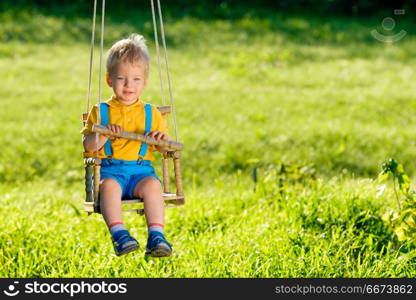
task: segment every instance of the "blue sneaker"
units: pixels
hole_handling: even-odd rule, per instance
[[[130,235],[127,230],[123,230],[121,231],[120,231],[116,238],[117,239],[112,238],[113,243],[115,252],[116,252],[117,256],[120,256],[131,252],[139,248],[139,244],[137,240],[130,236]]]
[[[152,257],[166,257],[171,255],[172,251],[172,246],[167,241],[162,233],[157,231],[152,231],[149,235],[147,243],[145,255],[148,255]]]

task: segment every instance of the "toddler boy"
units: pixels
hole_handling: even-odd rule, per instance
[[[100,206],[102,214],[111,234],[115,251],[118,256],[126,254],[139,248],[139,243],[129,233],[123,223],[122,218],[121,199],[143,198],[144,202],[144,209],[148,230],[148,239],[145,254],[155,257],[171,256],[172,247],[164,237],[164,202],[162,196],[162,187],[151,163],[153,159],[152,151],[166,152],[168,149],[131,140],[100,135],[97,143],[96,134],[92,132],[92,125],[97,123],[99,109],[102,125],[119,134],[122,130],[146,134],[158,140],[168,140],[167,127],[158,109],[154,106],[142,102],[140,96],[147,85],[149,72],[149,55],[144,39],[141,35],[133,34],[128,38],[118,41],[109,50],[106,63],[106,83],[113,89],[114,95],[107,101],[93,107],[89,113],[87,123],[81,133],[84,135],[83,144],[85,151],[94,152],[99,148],[99,155],[102,159],[101,170],[100,199]]]

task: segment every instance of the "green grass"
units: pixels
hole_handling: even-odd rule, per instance
[[[414,175],[415,117],[415,39],[410,22],[403,25],[409,34],[401,41],[389,46],[374,40],[368,32],[382,20],[374,17],[367,20],[274,15],[250,16],[229,20],[169,19],[166,25],[180,139],[186,146],[183,156],[184,179],[187,202],[185,206],[167,210],[166,228],[168,237],[174,247],[174,256],[167,259],[144,259],[143,251],[120,258],[114,256],[109,235],[100,215],[86,216],[82,207],[84,197],[81,134],[81,115],[85,110],[89,47],[88,40],[89,20],[83,18],[66,20],[60,17],[37,14],[32,18],[1,11],[0,48],[1,108],[0,197],[3,219],[0,237],[0,277],[414,277],[416,273],[416,250],[413,243],[400,242],[381,217],[388,209],[398,210],[391,188],[380,196],[376,196],[378,183],[374,181],[383,161],[392,156],[401,162],[410,175]],[[151,42],[151,28],[144,22],[131,19],[121,22],[114,18],[106,25],[108,45],[132,31],[143,31]],[[125,214],[125,222],[141,245],[145,247],[146,229],[143,217]],[[153,55],[150,85],[143,98],[161,105],[156,63]],[[274,173],[280,160],[289,165],[306,166],[309,173],[298,178],[292,174],[285,176]],[[258,167],[259,176],[256,188],[251,176],[253,167]],[[93,95],[96,103],[98,66],[96,62]],[[111,96],[111,89],[104,88],[103,99]],[[37,32],[37,25],[47,32]]]

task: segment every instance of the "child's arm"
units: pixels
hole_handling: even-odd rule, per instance
[[[157,140],[169,140],[169,136],[166,134],[162,132],[158,131],[152,131],[147,133],[146,132],[145,136],[149,136],[154,138]],[[168,147],[156,146],[155,145],[156,150],[157,150],[162,153],[166,152],[170,149]]]
[[[96,151],[97,147],[96,140],[96,135],[94,132],[93,134],[85,135],[83,138],[83,144],[85,151],[89,152],[93,152]],[[101,149],[107,140],[108,140],[109,136],[100,134],[99,136],[98,145],[98,149]],[[113,132],[116,133],[121,133],[122,131],[122,127],[114,124],[110,124],[106,126],[109,129]]]

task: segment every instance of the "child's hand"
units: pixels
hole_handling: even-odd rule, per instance
[[[120,126],[115,124],[108,124],[106,127],[110,130],[115,133],[119,133],[118,134],[122,132],[123,130],[124,129]],[[115,139],[117,137],[108,136],[107,137],[111,139]]]
[[[145,136],[149,136],[154,138],[157,140],[169,140],[169,136],[168,135],[163,133],[163,132],[156,131],[153,131],[146,133]],[[169,149],[166,147],[159,146],[155,146],[156,149],[160,152],[167,152]]]
[[[169,140],[169,136],[168,135],[163,133],[164,132],[156,131],[150,131],[152,132],[148,132],[144,135],[147,136],[151,137],[157,140]]]

